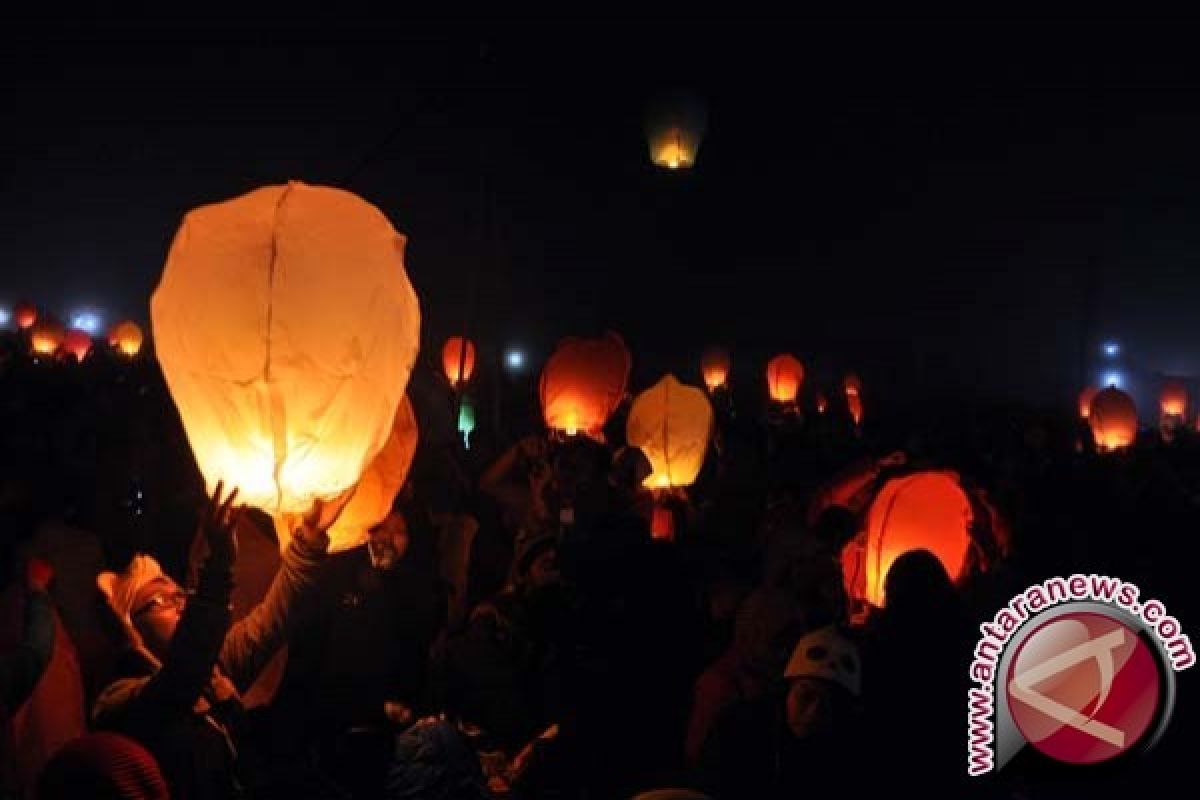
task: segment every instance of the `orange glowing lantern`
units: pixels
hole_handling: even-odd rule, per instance
[[[673,170],[690,168],[694,165],[707,127],[707,112],[704,102],[696,95],[689,93],[678,93],[662,98],[652,106],[647,116],[646,133],[651,161],[657,166]]]
[[[62,345],[65,337],[65,332],[62,325],[52,318],[44,317],[32,327],[30,343],[34,355],[47,356],[54,355]]]
[[[114,350],[127,357],[132,358],[140,352],[144,338],[141,328],[133,321],[127,320],[119,323],[112,328],[109,333],[109,342]]]
[[[92,341],[90,336],[84,331],[77,329],[71,329],[65,335],[62,345],[62,349],[67,353],[74,357],[77,362],[82,362],[91,350],[92,346]]]
[[[384,521],[391,511],[396,497],[407,478],[419,439],[418,425],[410,399],[405,395],[398,407],[391,432],[384,446],[367,467],[338,519],[328,532],[331,552],[345,551],[365,543],[372,528]],[[291,537],[289,526],[277,516],[275,524],[281,550],[285,550]]]
[[[727,350],[720,348],[711,348],[704,354],[701,364],[701,369],[704,382],[710,392],[715,392],[725,387],[727,382],[731,364],[730,356]]]
[[[767,368],[767,379],[770,398],[777,403],[788,405],[795,404],[803,383],[804,375],[804,368],[802,363],[792,355],[784,353],[776,356],[769,361]]]
[[[689,486],[694,482],[703,465],[713,424],[712,408],[703,390],[681,384],[671,375],[666,375],[657,384],[638,395],[631,406],[626,426],[626,438],[628,443],[641,449],[652,466],[652,474],[642,483],[646,488],[665,489]]]
[[[1182,417],[1186,414],[1189,396],[1186,386],[1180,381],[1172,380],[1165,383],[1160,394],[1160,405],[1163,416],[1171,417]]]
[[[941,561],[951,579],[960,580],[965,569],[970,541],[969,531],[973,516],[970,500],[960,485],[957,474],[951,471],[925,471],[887,481],[874,499],[867,513],[865,530],[858,540],[843,551],[843,567],[847,590],[852,597],[878,607],[885,605],[884,586],[888,572],[897,558],[910,551],[922,549],[930,551]]]
[[[474,370],[476,357],[475,345],[469,340],[459,336],[455,336],[448,339],[445,343],[442,350],[442,360],[444,372],[452,387],[458,388],[469,382]]]
[[[1136,438],[1138,423],[1136,409],[1133,399],[1126,393],[1114,387],[1110,387],[1097,393],[1090,406],[1089,422],[1097,449],[1104,452],[1114,451],[1132,445]]]
[[[36,323],[38,316],[37,309],[32,304],[26,303],[20,303],[14,309],[13,314],[13,318],[18,328],[22,330],[26,330],[32,327]]]
[[[1092,402],[1098,392],[1097,388],[1090,386],[1083,389],[1079,396],[1079,405],[1080,417],[1085,420],[1089,418],[1091,409]]]
[[[405,240],[378,209],[349,192],[293,182],[262,189],[187,213],[174,241],[151,305],[152,328],[159,361],[209,492],[219,479],[240,489],[240,500],[274,515],[306,511],[316,499],[331,499],[354,485],[388,440],[418,349],[420,324],[418,300],[404,269]]]
[[[571,337],[563,340],[546,363],[541,376],[539,394],[545,425],[551,430],[570,435],[582,433],[599,439],[603,427],[624,396],[631,366],[631,357],[623,341],[617,334],[610,332],[600,338],[588,339]]]
[[[815,399],[815,405],[818,413],[823,414],[827,410],[828,402],[824,392],[817,392]]]
[[[849,373],[844,377],[843,384],[844,391],[847,396],[861,396],[862,390],[862,384],[860,378],[854,373]]]

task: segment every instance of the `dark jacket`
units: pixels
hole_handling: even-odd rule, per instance
[[[135,649],[123,660],[118,677],[103,691],[94,706],[94,724],[129,735],[144,744],[156,758],[175,798],[227,798],[240,796],[243,783],[238,773],[237,725],[241,714],[241,702],[236,696],[217,705],[208,690],[215,664],[243,692],[286,638],[292,624],[292,612],[299,599],[312,588],[325,552],[294,538],[263,602],[238,624],[230,628],[231,571],[206,565],[201,571],[195,597],[187,605],[161,668]]]

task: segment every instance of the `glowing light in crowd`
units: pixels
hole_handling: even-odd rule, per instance
[[[510,349],[505,356],[506,365],[513,370],[518,370],[522,369],[525,363],[525,355],[520,349]]]
[[[6,308],[0,308],[0,327],[7,327],[10,321],[11,315],[10,311]]]
[[[72,314],[70,327],[81,330],[91,335],[95,335],[101,330],[102,322],[99,314],[94,311],[88,310],[83,310]]]
[[[1120,352],[1120,348],[1118,343],[1109,341],[1103,345],[1103,350],[1106,356],[1111,357],[1116,357]]]
[[[1111,371],[1106,373],[1103,380],[1103,386],[1121,388],[1123,387],[1123,379],[1121,374],[1116,371]]]

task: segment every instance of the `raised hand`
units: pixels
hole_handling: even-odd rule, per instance
[[[330,500],[315,498],[309,509],[301,517],[300,524],[295,530],[294,535],[302,539],[309,544],[323,549],[328,547],[327,531],[334,525],[354,493],[356,486],[352,486]]]
[[[232,567],[237,554],[236,527],[245,507],[233,505],[239,492],[235,487],[224,496],[224,482],[219,480],[212,495],[207,501],[201,515],[199,526],[199,531],[208,547],[208,562]]]

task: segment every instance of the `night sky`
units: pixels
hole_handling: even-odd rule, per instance
[[[540,356],[562,335],[617,329],[630,343],[641,384],[669,366],[695,382],[698,353],[709,342],[732,346],[737,370],[755,376],[764,355],[791,349],[822,375],[856,368],[870,383],[896,392],[949,391],[1052,402],[1077,392],[1085,332],[1090,353],[1108,336],[1120,340],[1130,363],[1174,374],[1200,374],[1200,207],[1200,65],[1194,56],[1196,31],[1183,25],[827,22],[657,26],[646,23],[425,25],[362,19],[149,22],[110,19],[6,26],[0,77],[5,113],[0,138],[0,302],[28,299],[63,314],[83,304],[144,320],[171,236],[186,209],[291,178],[349,188],[379,206],[409,239],[408,270],[422,298],[427,347],[465,323],[484,345],[520,344]],[[708,101],[709,130],[693,173],[665,173],[649,165],[642,129],[646,102],[666,88],[693,87]]]

